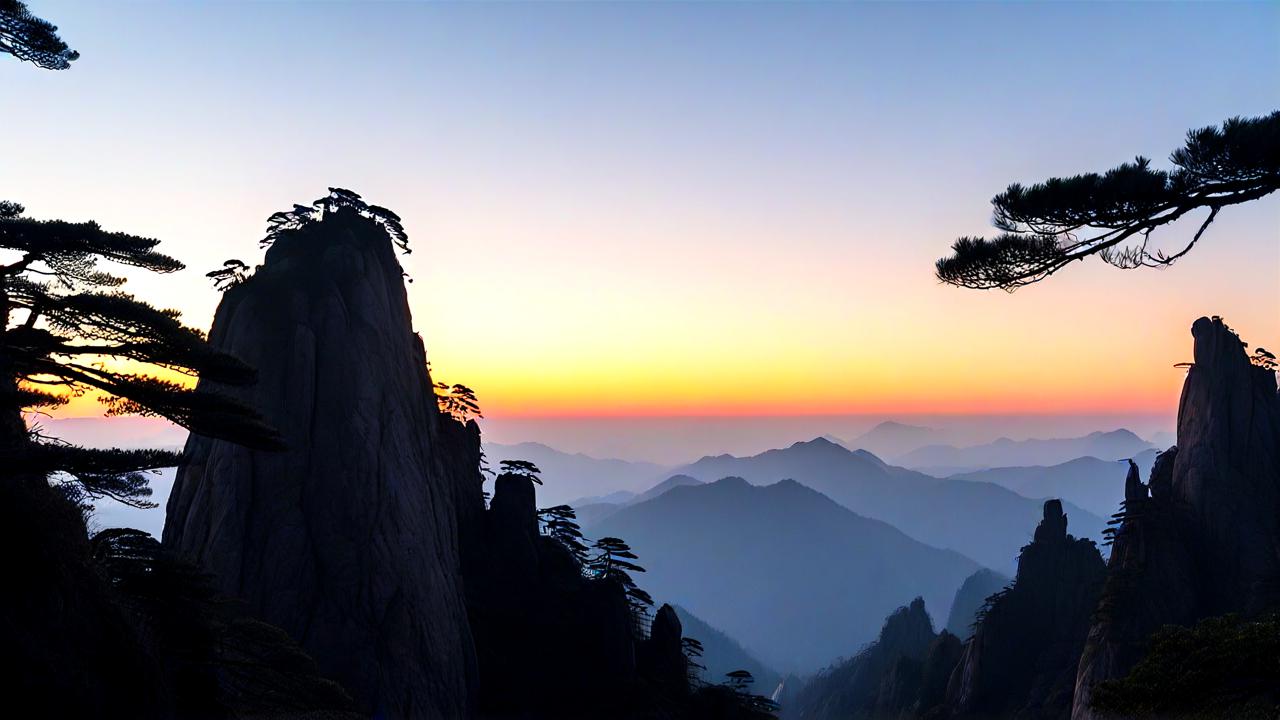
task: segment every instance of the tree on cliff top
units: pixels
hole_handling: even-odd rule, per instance
[[[344,188],[330,187],[328,194],[316,200],[310,205],[293,204],[293,210],[276,212],[268,218],[268,232],[260,242],[261,247],[269,247],[284,233],[300,229],[324,220],[326,216],[342,211],[351,211],[377,222],[396,246],[400,248],[403,254],[409,254],[408,237],[400,217],[389,209],[366,203],[359,194]]]
[[[1011,290],[1043,280],[1074,261],[1095,255],[1121,269],[1168,266],[1191,250],[1223,207],[1255,200],[1280,189],[1280,111],[1260,117],[1229,119],[1221,125],[1189,131],[1185,146],[1171,153],[1172,171],[1154,169],[1143,156],[1101,174],[1095,173],[1052,179],[1027,187],[1014,183],[992,200],[994,226],[1003,233],[993,238],[961,237],[952,245],[953,254],[936,262],[936,275],[942,282],[966,288]],[[1169,254],[1149,246],[1153,232],[1196,210],[1207,210],[1197,231],[1182,248]]]
[[[172,273],[185,267],[177,260],[154,250],[158,240],[104,230],[94,222],[41,221],[23,217],[21,205],[0,201],[0,258],[11,259],[0,267],[0,467],[5,474],[41,479],[55,472],[71,477],[91,498],[105,496],[143,507],[150,492],[141,471],[178,464],[176,453],[156,450],[85,449],[50,440],[26,429],[22,412],[57,405],[89,390],[101,393],[107,416],[134,414],[164,417],[195,433],[259,448],[279,447],[279,438],[250,408],[225,396],[144,372],[157,369],[232,385],[253,383],[254,371],[236,359],[213,349],[199,330],[181,324],[178,311],[159,309],[117,289],[125,279],[98,268],[102,260],[160,273]]]
[[[70,49],[58,35],[56,26],[32,14],[21,0],[0,0],[0,52],[12,55],[20,60],[30,62],[44,69],[61,70],[69,68],[71,62],[79,58],[79,53]]]

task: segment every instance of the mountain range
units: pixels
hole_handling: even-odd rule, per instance
[[[1113,460],[1102,460],[1095,457],[1081,457],[1053,466],[1002,467],[954,475],[950,479],[978,482],[990,482],[1005,487],[1027,497],[1061,498],[1083,508],[1100,517],[1107,517],[1118,511],[1124,496],[1124,482],[1128,469],[1127,463]],[[1149,449],[1132,456],[1142,476],[1147,477],[1155,461],[1157,450]]]
[[[595,525],[584,528],[590,537],[614,536],[625,539],[639,556],[639,563],[649,571],[635,578],[653,597],[680,605],[739,641],[754,656],[779,671],[811,672],[875,637],[884,616],[910,598],[923,595],[934,607],[948,607],[958,586],[980,566],[957,552],[929,546],[880,521],[859,515],[792,479],[757,487],[740,478],[724,478],[707,484],[678,486],[651,500],[623,508]]]
[[[604,496],[620,492],[639,493],[668,475],[667,468],[653,463],[597,458],[579,453],[566,453],[538,442],[525,442],[516,444],[485,443],[483,447],[487,464],[496,470],[502,460],[524,460],[532,462],[540,468],[543,485],[539,490],[539,501],[546,505],[569,503],[576,498],[590,498],[595,502],[601,502]]]
[[[1155,446],[1128,430],[1121,429],[1108,432],[1094,432],[1082,437],[1072,438],[1016,440],[1001,438],[989,443],[965,447],[938,444],[923,446],[899,456],[892,456],[896,464],[942,476],[963,472],[997,467],[1054,465],[1082,457],[1093,457],[1105,460],[1117,460],[1132,457]]]
[[[707,457],[675,471],[704,481],[733,476],[761,485],[791,478],[861,515],[887,522],[915,539],[935,547],[954,550],[1000,572],[1012,573],[1019,548],[1029,541],[1041,515],[1041,502],[992,483],[939,478],[887,464],[866,450],[853,451],[822,438],[747,457],[724,455]],[[1100,539],[1105,523],[1104,519],[1070,503],[1066,507],[1081,536]]]
[[[878,424],[868,431],[850,440],[839,443],[851,449],[864,449],[880,457],[895,458],[925,446],[945,444],[948,436],[946,432],[938,429],[912,425],[891,421],[886,421]]]

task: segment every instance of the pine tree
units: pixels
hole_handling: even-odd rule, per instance
[[[1280,114],[1280,110],[1264,117],[1229,119],[1221,125],[1189,131],[1185,145],[1171,154],[1172,171],[1153,169],[1148,159],[1141,157],[1101,174],[1094,173],[1053,179],[1027,187],[1015,183],[992,200],[995,227],[1003,232],[994,238],[961,237],[952,245],[953,255],[936,262],[936,275],[942,282],[967,288],[1012,290],[1043,280],[1074,261],[1095,255],[1110,264],[1124,269],[1168,266],[1189,252],[1224,207],[1259,199],[1280,188]],[[1197,210],[1207,211],[1192,238],[1178,251],[1167,253],[1150,245],[1153,232]]]
[[[79,53],[70,49],[57,33],[57,27],[46,21],[31,14],[24,2],[17,0],[0,0],[0,52],[12,55],[20,60],[30,62],[44,69],[61,70],[69,68],[71,62],[79,58]]]
[[[213,349],[199,330],[181,324],[178,311],[159,309],[119,290],[125,279],[99,268],[101,260],[164,274],[184,268],[178,260],[155,251],[158,240],[104,230],[93,222],[41,221],[23,217],[23,207],[13,202],[0,202],[0,253],[17,259],[0,266],[0,473],[42,482],[50,474],[61,473],[73,480],[87,497],[110,497],[129,504],[146,507],[149,491],[143,471],[178,464],[176,453],[156,450],[85,449],[53,440],[26,428],[22,412],[57,406],[88,391],[100,393],[108,416],[135,414],[163,417],[195,433],[265,449],[280,447],[278,436],[252,410],[235,400],[152,374],[157,369],[235,386],[254,382],[254,371],[236,359]]]
[[[624,540],[614,537],[604,537],[597,540],[593,546],[597,553],[589,562],[588,567],[597,579],[613,579],[621,584],[634,614],[638,616],[654,604],[652,597],[637,585],[630,574],[634,572],[645,572],[644,568],[630,561],[639,559]]]
[[[500,474],[507,474],[526,478],[539,485],[543,485],[540,475],[540,470],[532,461],[518,460],[504,460],[500,462]]]
[[[539,521],[544,534],[560,543],[564,548],[570,552],[580,565],[587,565],[589,561],[588,547],[585,543],[585,539],[580,527],[576,520],[576,513],[570,505],[558,505],[552,507],[540,509],[538,513]]]

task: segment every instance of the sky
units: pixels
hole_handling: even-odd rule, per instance
[[[1008,184],[1108,168],[1141,153],[1163,168],[1188,129],[1275,110],[1280,82],[1280,4],[850,3],[115,3],[30,0],[82,56],[68,72],[45,72],[15,61],[0,62],[7,141],[0,196],[23,202],[32,217],[99,221],[105,228],[158,237],[190,269],[163,278],[132,275],[127,288],[207,329],[219,297],[202,275],[231,257],[257,263],[267,215],[342,185],[402,215],[415,252],[405,257],[411,307],[438,379],[473,386],[500,440],[536,439],[538,422],[649,418],[1035,416],[1156,417],[1171,428],[1195,317],[1218,313],[1254,345],[1280,345],[1280,197],[1225,209],[1198,248],[1170,270],[1124,271],[1088,261],[1014,294],[956,289],[936,282],[931,267],[958,235],[991,234],[989,199]],[[1161,246],[1174,249],[1194,231],[1193,221],[1166,233]],[[80,401],[63,414],[92,415],[98,407]]]

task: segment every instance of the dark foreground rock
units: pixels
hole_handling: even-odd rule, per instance
[[[287,631],[314,657],[323,673],[342,682],[363,710],[391,718],[462,717],[470,711],[476,683],[475,664],[460,580],[454,472],[468,460],[448,455],[421,340],[413,333],[401,271],[389,237],[379,224],[343,207],[318,222],[278,235],[256,275],[225,292],[209,334],[213,345],[258,369],[258,383],[250,388],[216,387],[253,405],[279,430],[290,449],[275,453],[254,451],[229,443],[192,435],[170,498],[163,541],[166,548],[212,573],[220,591],[243,600],[254,615]]]
[[[946,706],[953,717],[1066,718],[1070,716],[1076,668],[1104,579],[1105,565],[1094,541],[1074,538],[1067,533],[1068,520],[1058,500],[1045,501],[1044,516],[1031,542],[1021,550],[1015,582],[989,599],[975,633],[965,647],[964,654],[949,683]]]
[[[822,671],[805,685],[802,690],[787,698],[783,707],[784,717],[819,720],[840,718],[865,719],[912,717],[925,685],[935,693],[945,686],[945,679],[955,658],[940,672],[939,661],[928,661],[931,655],[958,654],[958,641],[944,630],[940,636],[935,634],[922,600],[918,598],[908,606],[900,608],[887,618],[876,642],[852,658]]]
[[[1105,591],[1078,670],[1073,719],[1084,720],[1111,717],[1090,707],[1095,687],[1101,682],[1125,676],[1148,651],[1151,634],[1164,625],[1190,625],[1202,619],[1234,613],[1254,617],[1280,609],[1280,407],[1274,371],[1251,364],[1241,341],[1219,318],[1201,318],[1193,324],[1194,363],[1188,372],[1179,408],[1177,446],[1158,457],[1147,486],[1130,486],[1115,537]]]

